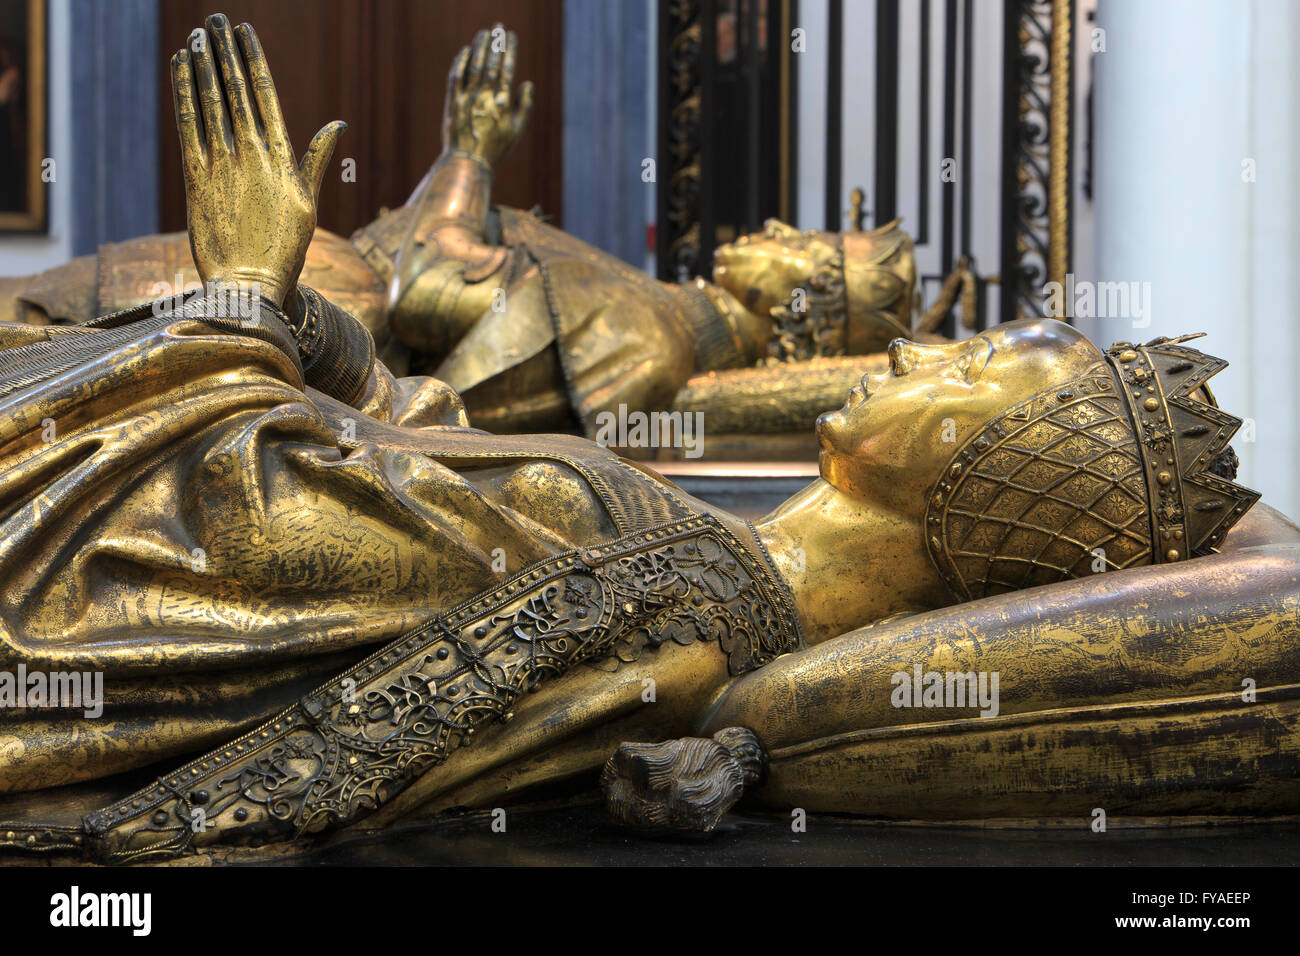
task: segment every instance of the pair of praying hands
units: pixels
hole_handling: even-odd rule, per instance
[[[175,114],[180,137],[192,253],[202,281],[259,294],[279,306],[295,286],[316,226],[316,203],[323,177],[345,123],[335,120],[317,133],[300,162],[296,162],[265,55],[253,27],[243,23],[232,29],[225,15],[213,14],[171,59]],[[511,98],[518,40],[499,26],[481,33],[456,57],[449,80],[443,126],[444,149],[466,153],[492,167],[506,154],[521,132],[532,104],[532,84],[523,84],[517,103]]]

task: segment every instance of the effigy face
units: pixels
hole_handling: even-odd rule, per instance
[[[975,430],[1005,410],[1055,384],[1071,382],[1102,360],[1101,352],[1069,326],[1048,321],[996,327],[964,341],[943,345],[925,345],[898,339],[889,348],[889,369],[863,377],[840,410],[823,414],[817,421],[823,478],[847,493],[862,496],[885,493],[900,501],[921,499],[953,451]]]
[[[749,311],[773,320],[764,364],[803,363],[813,359],[879,353],[896,337],[931,333],[942,308],[924,317],[915,314],[920,300],[912,241],[895,220],[869,232],[829,233],[817,230],[799,231],[779,221],[770,219],[763,232],[746,235],[715,250],[713,280]],[[786,370],[790,378],[805,376],[808,371],[803,366]]]
[[[762,232],[743,236],[730,243],[719,246],[714,254],[713,279],[754,312],[767,315],[774,309],[787,304],[792,290],[807,286],[814,275],[826,268],[840,252],[838,236],[817,230],[801,231],[777,220],[769,220]]]

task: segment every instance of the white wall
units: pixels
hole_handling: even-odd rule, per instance
[[[1300,37],[1300,5],[1284,0],[1100,0],[1098,23],[1106,32],[1106,53],[1096,56],[1096,278],[1151,283],[1151,325],[1137,330],[1129,317],[1098,320],[1095,339],[1136,339],[1204,330],[1210,336],[1196,344],[1232,363],[1212,384],[1220,403],[1233,414],[1254,419],[1254,442],[1247,427],[1233,443],[1243,463],[1240,480],[1264,493],[1264,501],[1292,515],[1300,514],[1300,446],[1295,435],[1300,422],[1296,370],[1300,360],[1297,308],[1300,304],[1300,196],[1295,179],[1300,170],[1300,78],[1292,67]],[[1254,160],[1255,182],[1243,181],[1243,160]]]
[[[49,234],[41,236],[0,235],[0,276],[24,275],[39,272],[68,261],[72,256],[72,230],[71,177],[74,171],[70,167],[72,131],[70,12],[68,0],[50,0],[48,7],[48,54],[49,156],[55,159],[55,182],[47,185],[49,208]]]

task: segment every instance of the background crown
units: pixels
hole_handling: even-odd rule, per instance
[[[1169,562],[1216,551],[1227,533],[1261,495],[1234,483],[1236,458],[1227,445],[1242,420],[1221,410],[1205,383],[1228,363],[1182,344],[1205,334],[1200,333],[1172,339],[1160,337],[1142,346],[1121,342],[1112,346],[1106,353],[1121,386],[1139,443],[1151,505],[1150,514],[1154,561]]]

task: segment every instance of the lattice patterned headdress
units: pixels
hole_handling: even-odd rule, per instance
[[[1236,458],[1227,443],[1241,421],[1219,409],[1205,382],[1228,364],[1184,345],[1194,335],[1173,339],[1159,338],[1143,346],[1119,342],[1078,381],[1045,391],[988,422],[954,455],[930,495],[926,523],[929,552],[945,581],[959,598],[967,600],[1106,570],[1175,561],[1216,551],[1227,532],[1258,499],[1260,494],[1235,484]]]

